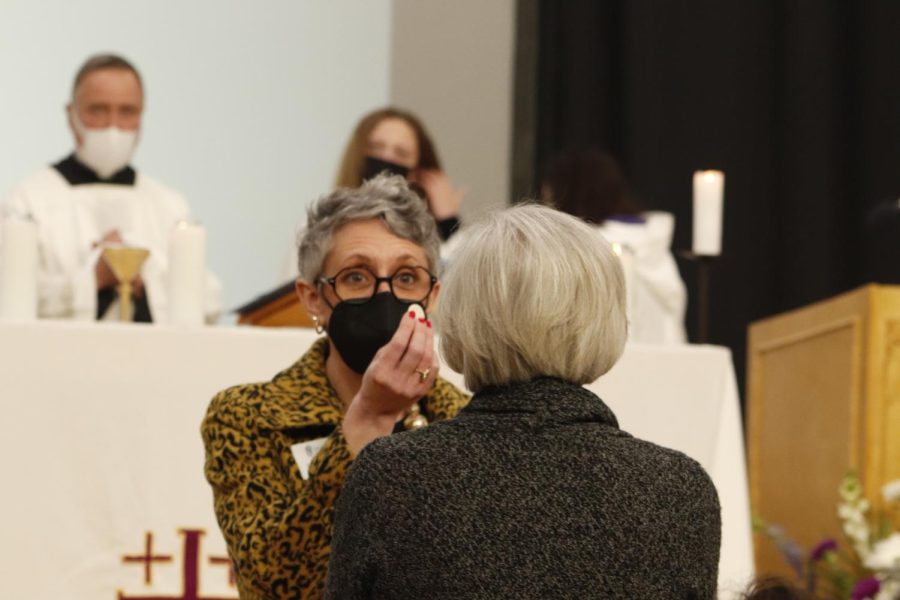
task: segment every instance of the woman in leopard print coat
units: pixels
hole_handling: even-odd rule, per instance
[[[339,190],[322,199],[310,210],[306,230],[299,246],[300,272],[297,289],[305,308],[328,336],[316,342],[296,363],[265,383],[241,385],[222,391],[212,400],[201,429],[206,450],[206,476],[213,489],[215,512],[233,562],[241,599],[320,598],[329,559],[334,509],[347,470],[357,453],[370,441],[393,432],[454,416],[467,401],[467,396],[439,377],[431,323],[417,308],[433,307],[440,286],[435,277],[439,239],[426,205],[397,177],[379,177],[354,190]]]

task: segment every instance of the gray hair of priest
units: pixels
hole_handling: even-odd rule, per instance
[[[306,227],[300,234],[298,246],[298,263],[300,276],[307,281],[312,282],[321,275],[322,266],[331,247],[333,235],[342,226],[350,222],[380,218],[391,233],[401,238],[411,241],[424,249],[430,271],[437,275],[440,242],[433,217],[430,213],[426,202],[409,188],[407,181],[401,176],[379,175],[365,182],[359,188],[342,188],[322,197],[308,209]]]
[[[482,388],[549,376],[580,384],[592,382],[611,369],[623,352],[627,334],[625,282],[621,262],[600,232],[573,216],[536,204],[524,204],[498,212],[468,230],[466,244],[455,253],[444,275],[439,312],[441,354],[449,367],[463,374],[467,388],[475,393]]]
[[[75,77],[72,88],[72,92],[73,98],[79,85],[84,79],[89,74],[96,71],[111,69],[125,70],[132,72],[135,76],[142,91],[143,91],[143,82],[140,74],[134,65],[129,61],[123,57],[115,54],[98,54],[90,57],[85,61],[79,69]]]

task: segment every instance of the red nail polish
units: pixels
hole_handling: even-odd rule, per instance
[[[426,324],[429,329],[430,327],[431,329],[432,325],[430,321],[431,320],[426,320]]]
[[[415,319],[416,314],[414,311],[410,311],[408,314],[409,317],[413,319]]]
[[[425,323],[426,321],[426,319],[422,318],[420,318],[418,319],[420,323]]]

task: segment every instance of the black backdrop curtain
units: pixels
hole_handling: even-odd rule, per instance
[[[900,197],[900,3],[890,0],[861,2],[722,0],[663,2],[655,0],[522,0],[519,4],[515,145],[533,143],[530,152],[516,149],[514,171],[531,175],[513,179],[517,197],[535,193],[543,164],[560,150],[589,145],[605,148],[619,158],[643,208],[673,212],[677,220],[675,249],[691,248],[691,180],[694,169],[717,168],[726,173],[723,255],[712,270],[710,330],[711,342],[730,346],[742,382],[748,322],[835,295],[862,283],[862,225],[865,212],[879,202]],[[678,259],[690,293],[697,290],[693,265]],[[692,337],[696,330],[696,304],[690,303],[687,323]]]

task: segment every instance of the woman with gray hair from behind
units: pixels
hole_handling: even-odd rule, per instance
[[[440,286],[436,276],[439,242],[434,221],[426,206],[401,177],[378,176],[355,189],[341,189],[319,200],[311,209],[298,252],[300,275],[295,288],[304,306],[326,336],[315,342],[295,364],[268,382],[235,386],[219,393],[211,403],[201,429],[206,450],[206,476],[213,489],[215,511],[234,567],[241,599],[321,598],[329,554],[334,506],[349,465],[364,446],[376,438],[407,429],[418,428],[455,415],[468,398],[437,375],[437,361],[428,311],[433,310]]]
[[[376,440],[362,451],[350,470],[338,504],[325,598],[355,599],[546,598],[709,599],[715,597],[720,536],[720,514],[716,490],[699,464],[682,454],[633,437],[619,429],[616,417],[601,399],[582,387],[610,370],[623,352],[627,330],[622,269],[610,246],[585,223],[545,206],[525,205],[501,211],[473,229],[446,273],[440,316],[442,351],[449,367],[461,372],[474,397],[457,417],[422,430]]]

